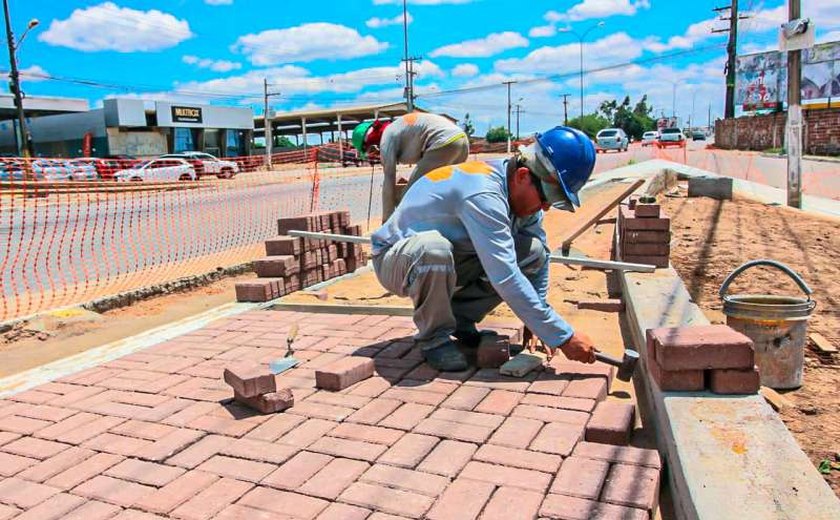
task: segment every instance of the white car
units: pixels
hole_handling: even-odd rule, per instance
[[[608,150],[627,151],[629,144],[629,139],[623,129],[617,128],[610,128],[599,131],[596,136],[597,147],[597,151],[601,151],[605,152]]]
[[[167,154],[160,157],[163,158],[181,158],[187,160],[194,168],[198,176],[209,175],[214,175],[220,178],[230,179],[241,170],[237,163],[220,159],[210,154],[196,151],[187,151],[173,154]]]
[[[655,145],[656,141],[659,137],[659,132],[655,131],[648,131],[643,134],[641,143],[642,147],[647,146]]]
[[[138,181],[179,181],[196,180],[197,178],[194,168],[185,160],[177,158],[159,158],[140,163],[130,169],[117,171],[113,177],[119,182]]]
[[[673,128],[664,128],[660,130],[659,143],[663,146],[681,146],[685,144],[686,139],[681,129],[675,127]]]
[[[31,164],[32,172],[36,179],[53,182],[58,181],[68,181],[73,180],[72,173],[72,167],[64,161],[51,159],[36,159]]]

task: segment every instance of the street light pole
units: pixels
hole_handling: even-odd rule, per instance
[[[507,153],[511,153],[511,111],[512,107],[511,98],[511,85],[517,81],[507,81],[502,83],[507,86]]]
[[[406,104],[407,112],[413,112],[414,108],[413,81],[413,64],[409,57],[409,45],[407,11],[407,0],[403,0],[403,17],[404,39],[404,56],[406,80]]]
[[[10,85],[14,98],[14,103],[17,110],[18,125],[20,134],[20,138],[18,141],[18,154],[26,157],[30,157],[34,156],[34,148],[26,123],[22,94],[20,86],[20,76],[17,64],[17,46],[12,32],[8,0],[3,0],[4,13],[7,36],[7,43],[10,59]],[[33,19],[29,23],[26,31],[23,36],[24,38],[28,31],[38,25],[38,20]]]
[[[586,37],[591,31],[605,25],[605,21],[600,21],[589,28],[581,34],[578,33],[570,28],[561,29],[560,32],[568,32],[576,36],[579,40],[580,70],[580,114],[582,118],[584,114],[584,63],[583,44]]]

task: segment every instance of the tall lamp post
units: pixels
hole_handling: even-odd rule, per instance
[[[590,32],[605,25],[605,21],[600,21],[590,27],[582,33],[579,33],[568,27],[560,29],[559,32],[566,32],[572,34],[577,37],[579,41],[580,57],[580,114],[582,118],[584,114],[584,67],[583,44],[586,37]]]
[[[18,124],[20,137],[18,140],[18,149],[19,155],[26,157],[30,157],[34,155],[33,144],[28,132],[23,105],[23,98],[20,86],[20,76],[17,64],[17,50],[24,40],[29,31],[39,25],[39,21],[35,19],[30,20],[26,29],[19,40],[15,41],[11,26],[8,0],[3,0],[4,11],[7,37],[7,43],[10,59],[10,85],[14,98],[14,103],[17,110]]]

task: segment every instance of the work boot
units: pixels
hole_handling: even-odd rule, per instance
[[[449,340],[437,347],[422,351],[425,361],[433,368],[442,372],[459,372],[467,369],[468,365],[466,357],[461,352],[453,341]]]

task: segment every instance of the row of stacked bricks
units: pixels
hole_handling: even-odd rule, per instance
[[[619,243],[618,257],[625,262],[646,264],[658,267],[668,267],[669,263],[671,234],[670,229],[670,218],[662,212],[660,205],[655,203],[643,203],[631,198],[629,205],[620,205],[618,225]]]
[[[237,283],[236,288],[237,300],[241,302],[265,302],[357,270],[367,262],[366,254],[360,244],[291,237],[287,235],[291,230],[361,236],[361,225],[351,225],[349,211],[336,211],[307,214],[300,216],[278,219],[278,235],[264,242],[267,256],[254,262],[254,270],[260,279]]]
[[[755,362],[754,344],[750,338],[725,325],[700,326],[648,329],[647,335],[646,367],[662,391],[703,391],[707,389],[719,394],[754,394],[760,390],[760,377]]]

